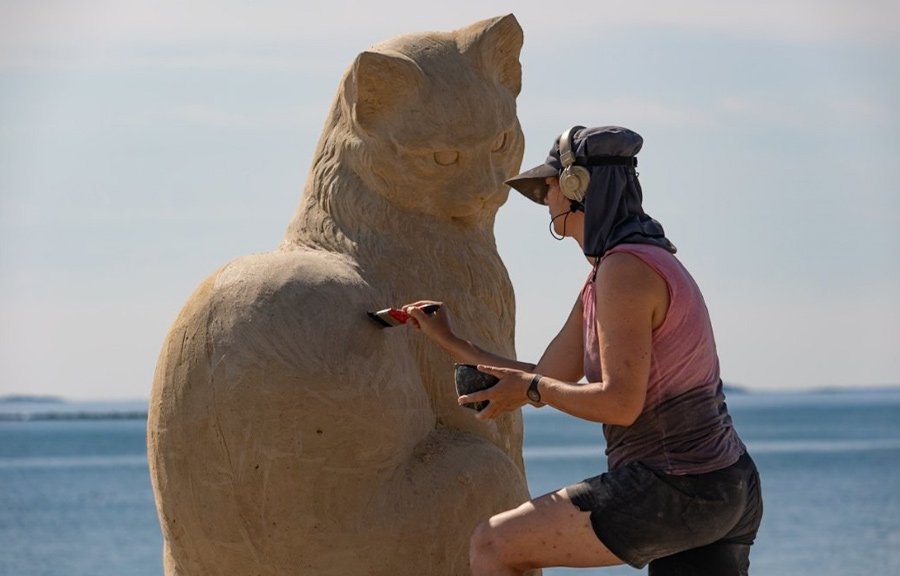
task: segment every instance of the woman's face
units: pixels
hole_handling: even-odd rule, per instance
[[[556,177],[549,177],[544,180],[548,187],[548,191],[543,202],[551,208],[551,216],[556,215],[560,210],[553,210],[564,205],[566,210],[568,210],[569,206],[568,200],[563,195],[559,187],[559,179]]]
[[[559,237],[572,237],[581,244],[583,239],[584,217],[584,211],[573,209],[573,202],[564,196],[559,186],[559,180],[555,177],[544,179],[549,189],[543,201],[549,208],[552,224],[552,232]]]
[[[544,203],[549,207],[550,216],[553,221],[553,229],[556,234],[561,235],[565,235],[565,223],[566,217],[561,215],[569,213],[571,209],[571,203],[562,193],[559,187],[559,180],[555,177],[547,177],[544,182],[548,185],[548,191],[544,199]]]

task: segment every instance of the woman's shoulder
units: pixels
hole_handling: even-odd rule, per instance
[[[659,246],[651,244],[634,244],[619,244],[608,251],[604,254],[603,259],[614,257],[618,254],[628,254],[640,260],[660,274],[668,277],[668,273],[675,272],[681,274],[686,273],[684,267],[674,254],[667,250]]]
[[[602,258],[605,258],[617,253],[629,253],[639,255],[645,255],[656,258],[672,259],[676,259],[673,253],[659,245],[646,243],[623,243],[615,246],[606,252]]]
[[[661,272],[655,256],[645,250],[644,245],[636,244],[622,244],[606,252],[603,256],[597,269],[598,277],[605,277],[609,286],[609,280],[616,280],[613,284],[619,284],[623,287],[643,285],[650,281],[658,280],[660,276],[665,276]]]
[[[666,317],[670,297],[667,278],[639,255],[625,250],[621,250],[611,254],[605,255],[598,272],[596,284],[596,297],[598,302],[603,301],[605,310],[615,310],[638,321],[643,314],[650,319],[654,330],[660,326]]]

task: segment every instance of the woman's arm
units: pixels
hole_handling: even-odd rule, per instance
[[[432,301],[420,301],[415,303],[404,306],[403,310],[410,315],[409,324],[424,334],[446,351],[450,355],[454,362],[477,365],[486,364],[502,367],[527,371],[535,369],[535,364],[522,362],[507,358],[485,350],[470,341],[462,339],[454,333],[450,320],[450,312],[444,303]],[[420,309],[429,304],[436,304],[441,307],[433,314],[426,314]]]
[[[565,323],[557,335],[550,343],[533,371],[554,378],[566,381],[575,382],[579,381],[584,374],[583,311],[580,292]]]
[[[542,374],[565,380],[578,381],[583,375],[583,348],[582,309],[580,294],[564,325],[548,346],[537,365],[510,359],[485,350],[471,342],[460,338],[454,333],[446,305],[432,301],[421,301],[402,307],[411,317],[410,324],[430,338],[447,352],[455,362],[478,365],[486,365],[526,371],[538,371]],[[430,304],[438,304],[442,306],[433,314],[429,315],[422,312],[421,307]]]
[[[627,254],[614,254],[607,258],[599,269],[595,283],[596,315],[600,353],[602,381],[580,384],[547,376],[541,378],[538,386],[543,402],[577,417],[610,424],[631,425],[643,410],[649,376],[653,330],[661,324],[668,308],[668,290],[664,280],[638,258]],[[490,418],[521,405],[534,374],[524,371],[483,367],[484,371],[500,377],[501,381],[491,389],[461,397],[460,403],[489,400],[490,404],[478,417]]]

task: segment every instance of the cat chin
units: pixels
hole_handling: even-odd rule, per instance
[[[507,200],[509,192],[507,188],[484,196],[459,194],[455,197],[438,197],[426,196],[413,198],[407,197],[398,197],[386,194],[381,195],[388,203],[408,214],[418,214],[425,218],[433,217],[439,219],[451,219],[481,221],[491,218]]]
[[[485,200],[479,203],[468,202],[464,204],[460,203],[449,203],[435,211],[432,215],[440,217],[447,217],[455,220],[477,222],[492,218],[505,201],[505,196],[501,199],[493,200]]]

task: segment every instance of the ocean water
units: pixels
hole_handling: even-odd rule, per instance
[[[751,556],[751,574],[771,576],[900,575],[900,388],[888,391],[787,394],[736,394],[729,397],[729,406],[738,429],[761,471],[765,504],[764,522]],[[161,575],[161,541],[146,463],[144,406],[140,403],[120,404],[0,404],[0,576],[157,576]],[[605,470],[601,427],[574,419],[549,409],[526,411],[526,470],[531,492],[539,495]],[[607,569],[546,569],[545,576],[603,574],[623,576],[642,573],[627,566]]]

